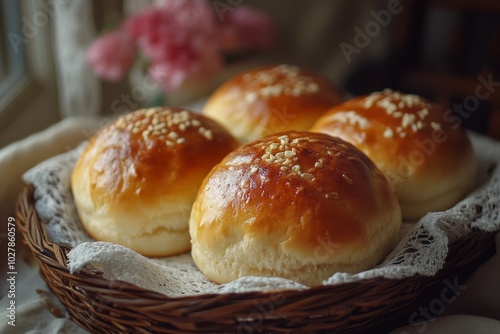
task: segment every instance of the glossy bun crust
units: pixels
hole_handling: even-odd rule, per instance
[[[342,102],[341,97],[337,90],[326,80],[318,75],[302,70],[297,67],[288,65],[279,65],[256,69],[237,75],[218,88],[211,96],[204,107],[203,113],[225,125],[240,142],[245,143],[273,133],[290,130],[308,130],[317,119],[330,108]]]
[[[317,285],[338,271],[353,273],[373,267],[380,262],[394,245],[394,240],[400,228],[401,216],[397,200],[384,176],[365,155],[353,146],[339,139],[325,135],[305,132],[287,132],[266,137],[236,149],[212,169],[201,186],[190,217],[190,230],[192,241],[192,256],[201,271],[209,278],[218,283],[225,283],[243,276],[277,276],[287,278],[310,286]]]
[[[476,169],[476,158],[466,132],[459,128],[455,122],[447,122],[447,117],[443,109],[415,95],[404,94],[388,90],[353,99],[331,109],[315,123],[311,130],[337,136],[353,144],[370,157],[384,173],[394,188],[399,200],[404,220],[416,221],[429,211],[440,211],[450,207],[467,194],[474,185]]]
[[[236,147],[236,141],[225,129],[214,121],[186,110],[173,108],[154,108],[139,110],[124,116],[101,130],[93,136],[81,155],[72,173],[71,182],[75,204],[83,226],[91,236],[97,240],[112,242],[126,246],[146,256],[166,256],[187,251],[190,247],[188,228],[189,214],[199,186],[209,170],[227,154]]]

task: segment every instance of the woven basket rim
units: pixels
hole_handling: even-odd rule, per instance
[[[145,289],[124,281],[104,279],[99,272],[69,274],[67,253],[73,248],[68,245],[51,242],[36,212],[33,196],[33,187],[27,184],[19,195],[16,208],[18,225],[28,246],[39,263],[42,277],[57,297],[67,308],[73,321],[88,330],[109,333],[128,331],[174,333],[199,333],[218,327],[210,322],[220,320],[227,322],[219,328],[231,328],[246,321],[241,319],[241,315],[255,310],[255,306],[277,296],[285,297],[287,303],[275,305],[276,313],[263,318],[260,325],[254,329],[256,333],[262,330],[279,333],[289,332],[297,317],[303,317],[302,321],[309,321],[312,327],[296,324],[307,332],[316,333],[348,329],[352,332],[356,332],[357,324],[350,322],[349,318],[359,314],[359,310],[370,309],[367,318],[368,324],[376,311],[371,310],[379,302],[378,307],[386,313],[385,307],[393,306],[403,313],[415,301],[423,298],[422,292],[435,289],[440,277],[448,273],[460,272],[466,278],[470,273],[471,265],[462,266],[460,262],[477,266],[488,258],[494,250],[493,236],[495,232],[478,231],[474,233],[474,241],[460,240],[450,246],[448,255],[458,263],[444,268],[433,277],[417,275],[402,280],[378,277],[332,285],[322,285],[299,290],[284,290],[268,292],[257,291],[225,293],[221,294],[215,293],[171,297],[152,290]],[[129,310],[135,307],[134,303],[146,310],[142,320],[132,319]],[[336,307],[322,307],[324,303],[320,297],[332,295],[343,297],[330,303]],[[386,296],[379,296],[371,291],[384,286]],[[192,310],[191,314],[187,312],[178,314],[170,309],[175,306],[182,310]],[[314,310],[314,315],[291,307],[295,305],[300,306],[306,310]],[[186,326],[182,317],[193,318],[193,323]],[[147,311],[148,307],[154,309],[158,308],[163,312],[157,313]],[[396,312],[390,316],[379,314],[389,320],[396,318]],[[218,314],[210,314],[210,305],[214,306]],[[383,320],[371,320],[373,324],[381,326]],[[325,318],[323,322],[316,321],[312,315]],[[466,254],[458,258],[453,256],[457,251]],[[395,304],[399,301],[406,303],[400,309]],[[109,306],[110,303],[116,305],[121,304],[123,309]],[[365,301],[361,300],[364,295],[373,298]],[[83,305],[74,305],[76,300],[80,303],[83,298]],[[292,315],[288,320],[286,311]],[[204,303],[199,308],[195,305],[199,303]],[[352,307],[351,313],[344,311]],[[202,315],[207,312],[206,320]],[[301,304],[301,298],[307,300]],[[105,312],[100,314],[102,306]],[[164,316],[167,322],[161,322]],[[149,317],[154,320],[145,321]],[[86,311],[81,313],[81,307]],[[182,321],[177,321],[174,315]]]

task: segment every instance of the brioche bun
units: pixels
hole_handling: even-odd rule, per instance
[[[311,131],[324,133],[339,137],[353,144],[371,158],[392,184],[399,199],[404,219],[410,221],[417,220],[430,211],[439,211],[450,208],[474,187],[476,168],[476,158],[467,134],[454,123],[447,122],[443,108],[415,95],[404,94],[386,89],[366,96],[355,98],[331,109],[314,124]]]
[[[190,217],[190,232],[192,240],[192,256],[201,271],[214,282],[225,283],[243,276],[277,276],[293,280],[309,286],[318,285],[338,271],[354,273],[376,266],[394,245],[394,240],[400,228],[401,216],[397,200],[384,176],[368,158],[352,145],[340,139],[322,134],[292,131],[266,137],[247,144],[235,150],[214,167],[202,183]]]
[[[190,249],[190,242],[188,230],[188,219],[199,185],[211,168],[236,146],[236,141],[225,129],[214,121],[186,110],[175,108],[153,108],[139,110],[124,116],[101,130],[92,137],[77,162],[71,176],[71,183],[74,200],[82,225],[93,239],[124,245],[146,256],[166,256],[184,252]]]
[[[308,130],[319,116],[342,101],[340,94],[326,79],[316,74],[302,70],[295,66],[284,65],[259,68],[237,75],[218,88],[210,97],[204,107],[203,114],[216,120],[227,127],[231,132],[242,144],[273,133],[290,130]]]

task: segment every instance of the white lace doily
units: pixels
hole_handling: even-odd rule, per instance
[[[25,182],[34,186],[35,206],[52,242],[69,244],[75,248],[69,254],[69,266],[72,273],[90,269],[96,269],[102,271],[105,278],[126,281],[141,287],[163,293],[169,296],[194,295],[198,294],[289,289],[302,289],[307,288],[299,283],[280,278],[244,277],[227,284],[219,285],[210,281],[198,270],[189,253],[162,259],[151,259],[144,257],[129,249],[115,244],[93,241],[85,232],[80,224],[73,201],[70,188],[70,174],[84,144],[75,150],[55,157],[42,163],[25,173],[24,178]],[[495,231],[500,229],[500,143],[475,135],[471,135],[472,142],[479,161],[476,190],[448,211],[429,213],[417,223],[406,224],[406,233],[392,253],[387,256],[384,262],[375,268],[356,274],[336,273],[322,284],[335,284],[382,276],[382,277],[399,279],[417,274],[432,275],[442,268],[448,251],[448,245],[458,239],[468,237],[473,230]]]

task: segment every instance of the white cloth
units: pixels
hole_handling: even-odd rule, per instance
[[[418,316],[408,320],[409,326],[392,331],[397,334],[416,333],[500,333],[500,292],[497,285],[500,280],[500,256],[497,254],[481,266],[463,285],[467,286],[454,301],[448,304],[441,315],[435,320],[428,320],[418,312],[429,305],[414,305]],[[65,152],[68,147],[74,147],[98,126],[98,120],[70,118],[40,133],[0,150],[0,165],[3,181],[0,190],[1,197],[4,207],[0,219],[5,219],[5,213],[13,211],[9,206],[13,204],[21,186],[20,175],[26,170],[38,162],[56,154]],[[49,295],[47,287],[38,274],[38,267],[34,266],[22,265],[22,253],[18,252],[17,257],[19,264],[17,279],[16,312],[16,327],[11,327],[4,321],[0,322],[0,333],[87,333],[68,320],[62,306],[56,302],[52,302],[55,308],[61,310],[64,318],[55,317],[47,308]],[[0,302],[0,317],[6,320],[8,299],[5,293],[7,289],[5,281],[1,281],[2,298]],[[500,235],[496,235],[497,252],[500,252]],[[425,319],[424,323],[411,321]]]
[[[156,259],[152,259],[141,256],[128,248],[105,242],[94,242],[83,229],[78,216],[71,192],[70,178],[75,163],[83,147],[54,157],[38,165],[23,175],[23,180],[35,187],[35,206],[50,238],[53,242],[68,244],[75,248],[68,255],[71,274],[93,268],[102,270],[104,278],[121,280],[174,297],[204,293],[225,292],[230,285],[230,291],[247,291],[251,289],[260,291],[296,288],[301,290],[304,286],[282,278],[245,277],[234,281],[227,285],[217,285],[209,280],[201,273],[188,253],[179,256]],[[500,144],[482,136],[471,134],[472,143],[478,159],[478,170],[475,190],[450,209],[439,212],[430,212],[415,223],[405,223],[396,246],[380,265],[372,269],[353,274],[339,272],[323,281],[324,285],[356,281],[377,277],[384,277],[390,279],[403,279],[417,274],[431,276],[443,267],[448,253],[448,245],[459,239],[468,238],[473,230],[500,231],[500,217],[498,213],[500,201]],[[327,253],[334,250],[328,238],[324,238],[320,243],[322,250]],[[116,258],[128,259],[116,262]]]

